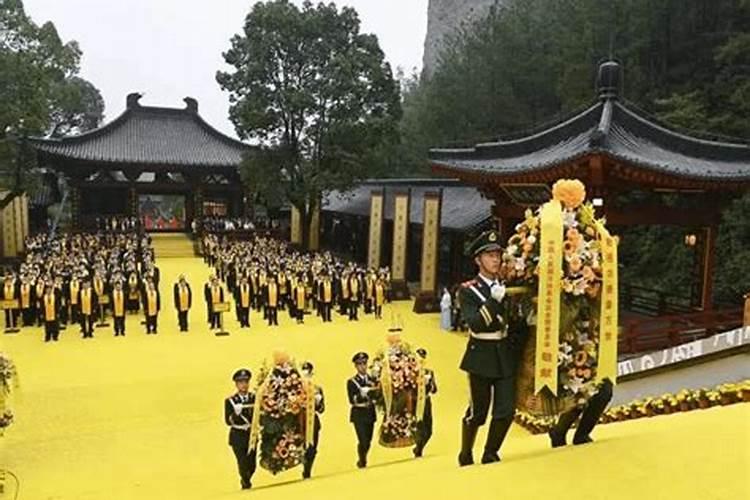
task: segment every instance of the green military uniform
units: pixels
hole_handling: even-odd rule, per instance
[[[512,313],[508,298],[504,298],[504,287],[499,281],[480,275],[463,285],[459,293],[463,317],[472,332],[460,367],[469,374],[471,401],[462,422],[462,448],[458,459],[461,466],[473,464],[472,451],[478,428],[485,423],[492,404],[492,418],[481,463],[490,463],[499,461],[498,451],[512,423],[515,407],[515,377],[522,347],[527,335],[525,324],[518,321]],[[476,256],[484,252],[501,250],[498,233],[488,231],[479,236],[472,245],[472,254]],[[497,286],[501,290],[494,298],[492,288]]]

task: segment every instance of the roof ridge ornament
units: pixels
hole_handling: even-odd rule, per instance
[[[141,93],[135,92],[127,95],[126,100],[126,108],[129,109],[140,108],[141,106],[139,102],[140,98],[144,95]]]
[[[599,98],[603,100],[616,99],[619,97],[620,89],[622,82],[622,69],[620,63],[610,58],[599,65],[596,85]]]
[[[198,102],[195,98],[191,97],[186,97],[182,100],[186,103],[186,110],[190,112],[197,113],[198,111]]]

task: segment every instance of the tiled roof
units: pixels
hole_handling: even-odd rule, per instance
[[[186,97],[188,107],[184,109],[140,106],[137,94],[131,94],[128,98],[128,107],[125,112],[111,122],[97,129],[79,135],[57,139],[34,139],[30,141],[38,151],[63,159],[143,165],[151,164],[193,166],[237,166],[252,147],[225,135],[213,128],[199,116],[195,100]]]

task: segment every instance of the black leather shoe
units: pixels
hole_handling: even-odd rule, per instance
[[[241,484],[241,489],[245,490],[247,489],[251,489],[252,485],[251,482],[247,481],[247,482],[242,481]]]
[[[357,465],[358,468],[363,469],[361,468],[366,468],[367,464],[365,461],[359,460],[356,465]]]
[[[497,453],[489,453],[485,452],[482,457],[481,462],[483,464],[487,464],[499,462],[501,461],[501,459]]]
[[[561,447],[566,445],[566,440],[564,435],[561,435],[555,431],[554,427],[548,433],[550,440],[552,449],[553,448]]]
[[[593,439],[589,436],[588,435],[584,436],[580,436],[576,435],[573,440],[573,444],[576,445],[580,445],[589,443],[593,442]]]

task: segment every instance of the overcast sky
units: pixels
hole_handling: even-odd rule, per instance
[[[77,40],[82,50],[81,76],[89,80],[101,91],[106,103],[105,121],[112,120],[124,110],[126,94],[137,91],[146,95],[140,100],[142,104],[175,107],[185,106],[181,99],[188,95],[199,100],[199,112],[208,122],[224,132],[234,136],[233,126],[228,120],[228,98],[215,81],[216,70],[227,69],[220,54],[228,49],[231,36],[239,32],[254,0],[24,0],[26,11],[37,24],[52,20],[64,41]],[[335,4],[352,6],[358,11],[362,22],[362,31],[376,34],[388,60],[395,70],[400,65],[408,74],[412,68],[420,68],[427,22],[427,0],[335,0]],[[300,5],[303,0],[293,0]]]

